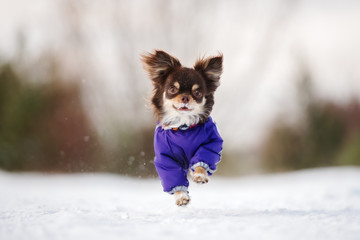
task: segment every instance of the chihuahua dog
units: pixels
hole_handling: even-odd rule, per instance
[[[214,104],[214,93],[218,86],[222,70],[223,55],[198,59],[193,68],[183,67],[178,59],[163,51],[155,50],[155,52],[142,55],[141,61],[153,84],[154,90],[151,102],[158,121],[154,137],[155,159],[154,163],[163,187],[164,191],[174,195],[177,206],[187,205],[190,200],[188,189],[189,183],[187,177],[190,168],[192,173],[192,180],[197,183],[208,183],[208,176],[215,172],[217,163],[220,161],[223,141],[210,115]]]

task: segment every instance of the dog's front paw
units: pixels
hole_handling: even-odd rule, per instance
[[[179,206],[183,206],[187,205],[190,201],[190,197],[189,197],[188,193],[187,193],[183,191],[178,191],[174,193],[176,204]]]
[[[208,175],[205,169],[204,168],[199,166],[200,167],[196,167],[193,173],[192,179],[194,182],[203,184],[208,182]]]

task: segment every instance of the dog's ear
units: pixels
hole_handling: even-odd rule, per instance
[[[194,69],[200,73],[205,78],[208,91],[209,93],[214,92],[216,89],[220,84],[219,80],[223,70],[223,56],[220,52],[217,56],[213,57],[204,58],[204,57],[197,60],[194,66]]]
[[[144,70],[148,73],[150,78],[156,86],[159,85],[163,85],[165,81],[167,76],[176,68],[181,66],[181,64],[178,59],[161,50],[155,50],[154,53],[146,53],[142,55],[141,56],[141,62],[142,60]]]

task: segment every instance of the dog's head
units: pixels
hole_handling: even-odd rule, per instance
[[[188,127],[195,124],[205,122],[211,112],[214,102],[214,93],[218,86],[222,70],[222,63],[223,59],[222,54],[214,57],[204,58],[197,60],[193,68],[187,68],[182,66],[178,59],[162,51],[157,50],[153,53],[149,53],[142,55],[142,60],[144,67],[153,83],[154,89],[154,93],[152,99],[152,103],[156,115],[164,128],[175,128],[184,125]]]

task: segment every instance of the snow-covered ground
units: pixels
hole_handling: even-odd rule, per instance
[[[0,172],[0,240],[27,239],[53,239],[103,239],[221,239],[302,239],[331,240],[360,239],[360,168],[349,167],[347,168],[328,168],[272,175],[244,177],[240,178],[221,178],[213,177],[207,185],[199,186],[191,185],[190,190],[192,201],[189,206],[180,208],[175,205],[172,197],[162,192],[159,181],[154,179],[149,180],[128,178],[114,175],[102,174],[50,175],[36,174],[13,174]]]

